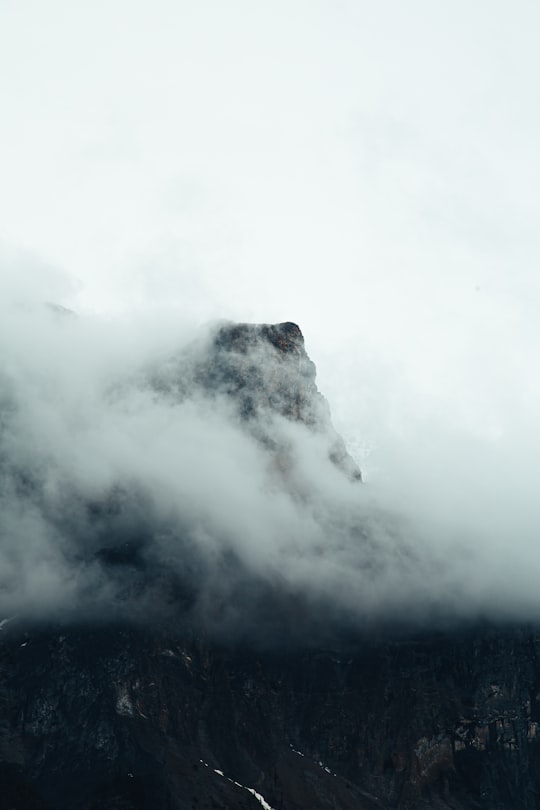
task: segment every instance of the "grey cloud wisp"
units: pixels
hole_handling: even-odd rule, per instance
[[[199,330],[94,322],[51,307],[5,307],[1,330],[3,349],[0,376],[0,609],[2,616],[129,617],[138,620],[166,613],[199,621],[212,632],[273,635],[287,628],[347,626],[361,628],[380,621],[425,623],[479,617],[511,618],[535,615],[540,602],[533,589],[509,585],[507,559],[471,535],[452,529],[432,513],[399,515],[386,498],[360,482],[359,470],[332,426],[327,404],[315,386],[315,368],[305,351],[301,333],[294,324],[258,327],[223,323]]]

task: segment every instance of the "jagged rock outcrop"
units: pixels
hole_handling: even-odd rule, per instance
[[[243,417],[248,418],[261,410],[279,414],[288,419],[298,421],[327,436],[329,458],[353,480],[361,481],[361,473],[356,463],[347,451],[344,442],[332,426],[328,404],[317,388],[315,381],[316,370],[305,349],[303,336],[298,326],[290,321],[274,325],[262,324],[227,324],[220,327],[214,337],[213,348],[206,370],[206,385],[213,390],[225,390],[237,400]],[[266,436],[267,441],[271,443],[271,436]]]
[[[314,432],[326,438],[329,458],[353,481],[361,481],[361,470],[348,452],[342,439],[332,425],[328,403],[316,386],[316,367],[306,352],[302,332],[296,324],[289,322],[272,325],[266,324],[231,323],[225,322],[212,329],[208,338],[199,345],[193,345],[151,371],[150,378],[157,391],[182,399],[198,393],[205,397],[224,397],[236,406],[238,414],[248,429],[269,449],[280,450],[271,419],[277,416],[305,425]]]

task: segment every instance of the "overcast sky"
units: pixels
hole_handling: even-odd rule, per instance
[[[113,314],[149,310],[202,321],[214,317],[271,322],[293,320],[301,326],[338,425],[361,460],[368,480],[404,479],[415,460],[418,480],[461,476],[463,493],[490,474],[485,498],[500,498],[508,480],[536,475],[536,425],[540,396],[537,370],[539,275],[540,106],[538,102],[540,6],[531,0],[452,0],[359,0],[187,1],[95,0],[0,0],[0,223],[2,272],[12,296],[39,295],[79,310]]]

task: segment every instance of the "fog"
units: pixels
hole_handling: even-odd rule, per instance
[[[469,439],[419,415],[399,442],[394,429],[378,459],[388,465],[382,472],[372,469],[361,484],[328,458],[334,435],[322,401],[315,395],[313,425],[282,415],[280,402],[269,407],[264,381],[285,380],[283,403],[293,396],[299,366],[280,361],[274,348],[259,341],[246,356],[261,384],[249,387],[251,416],[242,415],[237,396],[212,375],[202,382],[201,369],[212,354],[217,325],[175,319],[83,317],[28,295],[14,279],[3,289],[1,326],[1,481],[0,610],[3,614],[67,619],[120,617],[143,621],[165,614],[199,622],[211,632],[270,636],[297,628],[299,633],[338,627],[362,629],[382,623],[433,625],[472,620],[537,620],[540,604],[536,581],[540,555],[537,542],[538,516],[533,463],[526,463],[523,445]],[[381,401],[381,427],[389,405]]]
[[[427,623],[479,618],[537,620],[539,389],[537,366],[540,237],[537,228],[540,120],[537,97],[539,8],[529,1],[441,5],[417,0],[272,3],[112,0],[85,7],[66,0],[0,4],[0,124],[4,146],[0,153],[0,307],[2,531],[0,570],[3,614],[147,617],[175,606],[220,632],[249,625],[268,632],[306,614],[336,626],[412,618]],[[210,396],[195,374],[219,320],[299,324],[338,432],[362,469],[364,484],[354,485],[328,461],[328,437],[258,403],[247,425],[224,390]],[[257,358],[268,373],[275,367],[264,350]]]

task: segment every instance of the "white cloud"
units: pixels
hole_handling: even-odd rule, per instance
[[[131,371],[151,344],[155,356],[199,323],[217,317],[270,322],[291,319],[300,323],[341,430],[362,454],[369,485],[406,493],[421,512],[435,502],[445,515],[455,509],[482,534],[481,549],[496,545],[525,572],[534,541],[512,546],[511,527],[519,527],[519,538],[534,538],[537,525],[534,497],[536,415],[540,404],[536,365],[539,236],[537,230],[540,116],[533,102],[539,57],[535,39],[539,12],[533,2],[436,5],[424,1],[277,3],[265,8],[246,2],[107,2],[87,7],[58,0],[48,3],[3,3],[0,12],[0,125],[5,145],[1,155],[2,280],[6,301],[53,300],[85,313],[75,344],[50,333],[42,315],[4,312],[2,353],[25,404],[28,431],[58,450],[64,472],[87,477],[84,486],[112,480],[126,459],[137,469],[132,440],[150,434],[155,418],[168,436],[167,410],[131,413],[126,423],[108,406],[103,416],[98,381],[111,378],[125,362]],[[103,431],[110,452],[91,455]]]
[[[240,419],[236,403],[211,373],[211,388],[202,383],[209,354],[207,332],[168,331],[156,323],[139,334],[140,323],[93,321],[43,308],[3,307],[3,340],[10,348],[2,359],[2,582],[0,602],[7,613],[69,610],[67,615],[115,609],[134,615],[167,602],[183,600],[212,627],[238,632],[261,622],[263,637],[281,627],[289,609],[299,610],[299,627],[331,628],[337,622],[358,626],[378,618],[403,616],[426,621],[482,615],[534,617],[540,608],[534,584],[538,555],[536,545],[538,519],[532,471],[520,445],[472,437],[431,419],[406,417],[399,440],[394,429],[381,452],[387,468],[365,486],[351,483],[328,459],[332,437],[267,410],[265,386],[249,388],[257,406],[250,422]],[[251,362],[272,386],[285,370],[263,346],[248,357],[241,374],[249,373]]]

